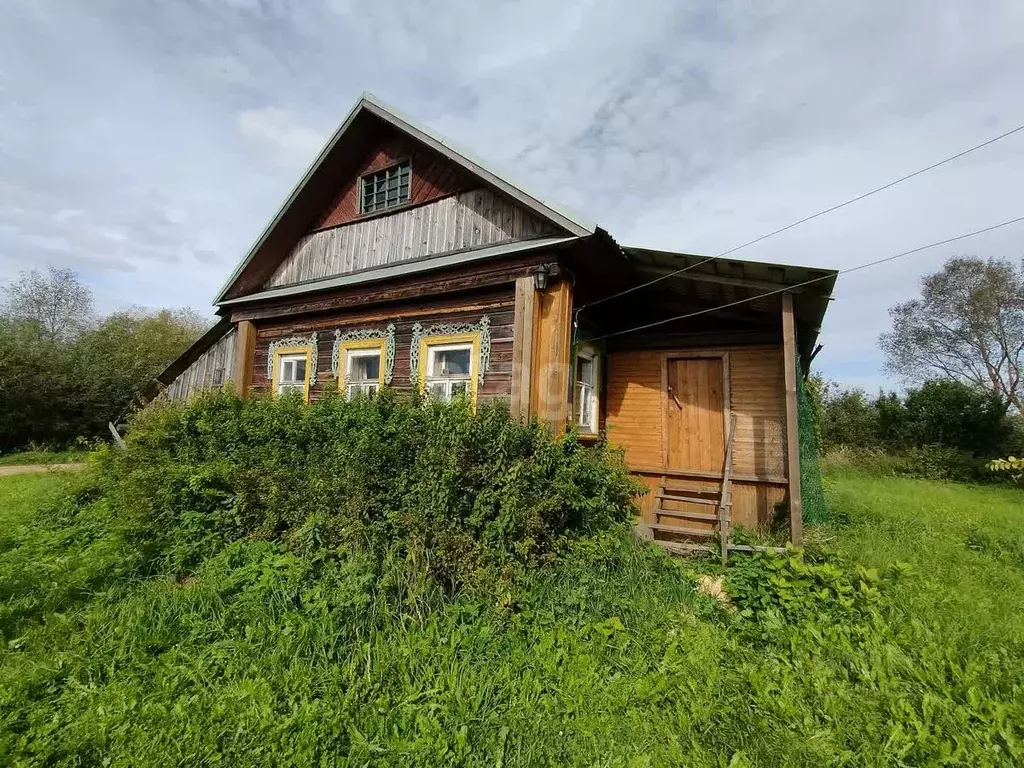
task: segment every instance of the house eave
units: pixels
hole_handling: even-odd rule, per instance
[[[313,281],[307,281],[264,291],[218,302],[218,307],[226,307],[323,291],[344,287],[393,279],[515,254],[522,254],[540,250],[561,248],[581,239],[573,236],[537,238],[506,243],[480,248],[464,249],[396,263],[382,267],[375,267]]]

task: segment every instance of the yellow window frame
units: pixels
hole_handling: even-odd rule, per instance
[[[274,357],[272,370],[271,391],[274,398],[278,397],[278,380],[279,376],[280,360],[282,356],[305,354],[306,360],[306,371],[304,393],[304,400],[309,403],[311,385],[310,376],[312,361],[312,347],[308,345],[299,345],[301,346],[283,347],[279,347],[274,350]]]
[[[479,379],[479,374],[481,334],[477,331],[458,334],[427,336],[421,337],[420,341],[418,383],[420,392],[425,394],[426,388],[427,369],[429,362],[429,348],[435,346],[442,346],[456,344],[471,344],[471,350],[469,392],[470,401],[475,409]]]
[[[374,339],[345,341],[340,343],[338,349],[338,358],[339,372],[338,381],[339,393],[347,394],[348,352],[353,351],[362,351],[375,349],[379,352],[380,358],[378,383],[380,388],[385,387],[386,346],[387,338],[382,337]]]

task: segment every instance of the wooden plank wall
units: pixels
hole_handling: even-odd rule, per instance
[[[563,279],[536,294],[532,347],[532,365],[530,371],[530,414],[549,424],[557,435],[564,427],[569,412],[570,351],[572,300],[572,285]]]
[[[265,284],[266,288],[278,287],[451,251],[532,237],[553,231],[552,226],[501,196],[487,189],[477,189],[388,215],[374,217],[310,234],[302,239]]]
[[[490,363],[478,392],[478,400],[482,402],[498,397],[509,398],[511,390],[514,309],[515,299],[513,285],[507,285],[467,296],[439,297],[416,304],[407,304],[391,309],[384,308],[372,311],[358,310],[322,314],[314,317],[286,318],[258,322],[253,377],[253,392],[268,391],[267,364],[270,342],[290,336],[307,336],[315,330],[319,333],[317,379],[309,395],[313,401],[336,385],[330,368],[335,328],[344,331],[365,328],[385,328],[388,322],[394,322],[396,327],[396,352],[392,388],[401,391],[411,391],[409,356],[413,323],[419,322],[426,328],[439,323],[476,323],[486,314],[490,320],[491,346]]]
[[[781,346],[729,346],[729,395],[731,410],[736,417],[736,435],[734,441],[734,471],[739,478],[734,487],[734,518],[736,523],[752,527],[766,521],[773,512],[773,506],[785,497],[786,458],[785,451],[785,381]],[[623,447],[630,467],[663,468],[664,442],[662,361],[666,353],[662,350],[612,352],[608,357],[606,388],[606,426],[610,443]],[[651,483],[660,483],[661,475],[655,472],[647,475]],[[641,501],[646,513],[653,499],[650,495]],[[700,350],[709,354],[720,354],[722,349]],[[694,489],[699,483],[687,481]],[[713,481],[707,488],[718,488]]]
[[[178,376],[164,391],[163,396],[173,400],[183,400],[196,391],[218,387],[231,380],[233,367],[236,336],[236,330],[232,328]],[[219,384],[215,384],[215,373],[219,369],[223,372]]]

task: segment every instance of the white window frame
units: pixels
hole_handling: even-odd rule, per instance
[[[432,397],[436,397],[433,393],[433,385],[442,384],[445,390],[443,397],[443,402],[452,402],[455,385],[463,385],[465,396],[472,399],[476,393],[474,385],[476,344],[472,341],[459,341],[459,342],[427,344],[427,352],[424,372],[425,392]],[[438,352],[459,351],[468,351],[470,364],[468,373],[455,376],[447,375],[439,376],[431,376],[436,356]]]
[[[273,391],[276,397],[284,393],[294,391],[300,392],[307,401],[309,394],[309,378],[311,362],[311,353],[309,349],[293,349],[287,350],[275,351]],[[294,363],[298,361],[305,362],[305,374],[303,380],[293,379],[285,382],[284,377],[287,363]]]
[[[596,435],[599,430],[600,399],[601,391],[601,353],[595,348],[589,345],[578,348],[573,368],[574,387],[573,408],[573,422],[582,434]],[[589,383],[578,379],[579,359],[590,361],[593,381]],[[590,400],[589,407],[584,411],[583,405],[589,395]],[[584,416],[588,417],[589,425],[585,421]]]
[[[379,346],[345,349],[345,395],[350,399],[357,394],[372,397],[379,392],[383,375],[384,357],[382,348]],[[356,359],[376,356],[378,360],[378,378],[354,381],[352,377],[353,364]]]

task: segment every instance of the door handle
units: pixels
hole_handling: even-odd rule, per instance
[[[681,403],[677,397],[672,386],[673,385],[668,385],[668,393],[679,409],[682,409],[683,407]]]

